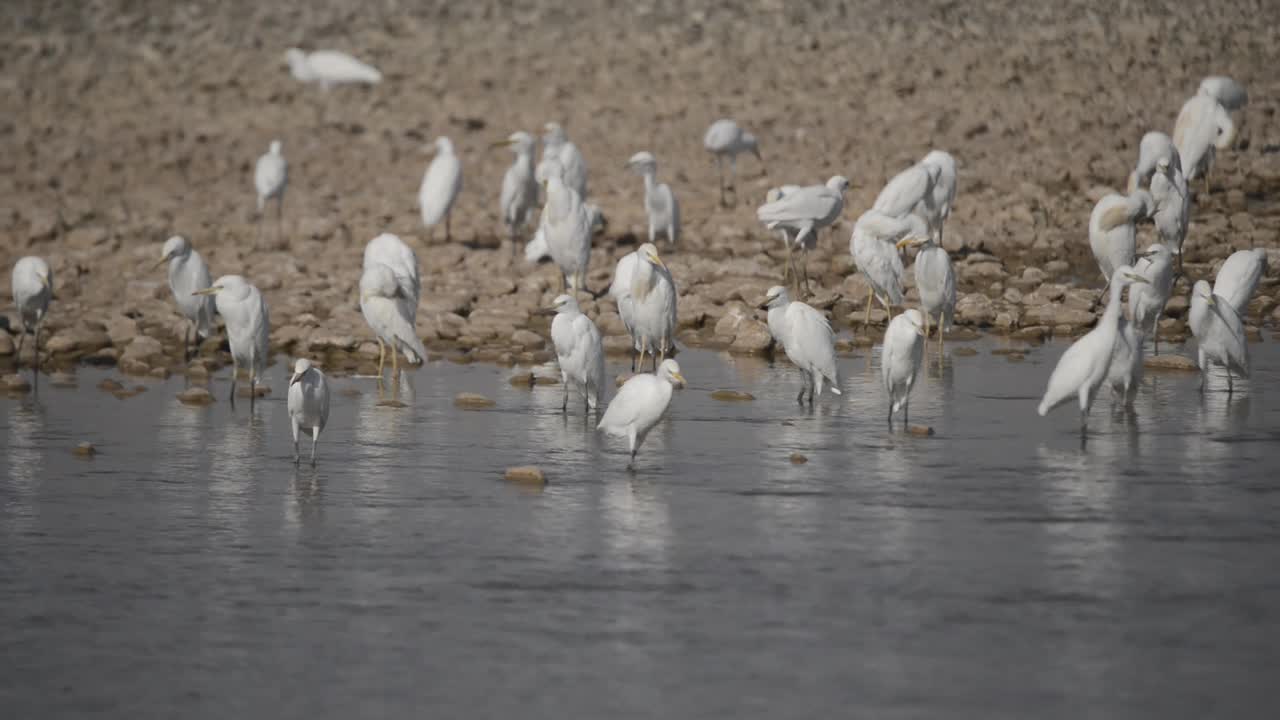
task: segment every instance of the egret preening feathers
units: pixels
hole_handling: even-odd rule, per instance
[[[162,257],[155,267],[168,263],[169,284],[180,312],[190,324],[192,328],[184,328],[184,359],[190,355],[190,332],[193,328],[197,342],[212,335],[214,328],[215,301],[212,297],[193,295],[196,291],[211,287],[211,277],[208,267],[200,254],[193,248],[188,240],[181,236],[173,236],[166,241],[162,249]]]
[[[720,180],[720,201],[722,206],[727,205],[723,163],[727,157],[730,167],[730,179],[727,187],[736,194],[736,168],[737,156],[745,151],[754,155],[767,175],[756,137],[743,129],[733,119],[720,119],[711,124],[704,135],[703,143],[706,150],[715,156]]]
[[[1205,380],[1211,363],[1223,366],[1226,370],[1228,379],[1228,394],[1233,391],[1233,373],[1247,378],[1251,372],[1248,348],[1243,320],[1230,302],[1213,292],[1207,280],[1200,280],[1193,286],[1188,322],[1198,346],[1198,362],[1201,372],[1201,391],[1205,386]]]
[[[1154,202],[1149,192],[1140,189],[1127,196],[1111,193],[1100,199],[1091,213],[1089,225],[1089,240],[1091,249],[1105,280],[1113,279],[1117,268],[1133,266],[1136,248],[1136,226],[1138,222],[1150,218],[1155,209]]]
[[[1227,258],[1219,269],[1213,287],[1213,295],[1226,301],[1242,319],[1248,316],[1248,307],[1259,280],[1267,271],[1267,251],[1260,248],[1237,251]]]
[[[675,387],[685,386],[685,380],[675,359],[666,359],[658,367],[655,374],[637,374],[628,379],[621,387],[598,424],[597,428],[613,436],[626,438],[629,444],[630,458],[629,469],[633,467],[637,450],[643,443],[647,435],[663,416],[668,408]]]
[[[680,230],[680,221],[679,206],[670,185],[656,182],[657,162],[653,155],[646,151],[641,151],[632,156],[627,164],[630,169],[643,177],[645,189],[644,202],[648,223],[648,243],[654,243],[658,232],[664,233],[673,248],[678,242]]]
[[[898,241],[896,248],[919,247],[914,264],[916,284],[920,297],[924,320],[924,328],[926,341],[929,335],[931,317],[937,316],[939,358],[943,353],[943,332],[952,326],[957,297],[955,274],[949,255],[939,244],[935,236],[931,235],[927,238],[910,238]]]
[[[40,335],[53,293],[53,283],[51,271],[45,260],[34,256],[27,256],[18,260],[12,271],[11,288],[14,302],[19,314],[21,326],[15,357],[20,360],[22,345],[28,332],[34,333],[35,353],[34,369],[38,374],[40,357]]]
[[[1185,102],[1177,118],[1173,138],[1181,159],[1182,169],[1188,182],[1203,176],[1205,180],[1205,187],[1208,192],[1208,175],[1214,161],[1216,150],[1229,148],[1234,138],[1235,126],[1227,109],[1221,105],[1217,99],[1211,95],[1197,94]]]
[[[646,351],[654,357],[654,369],[674,346],[674,335],[677,322],[677,293],[672,277],[654,245],[647,243],[618,261],[609,291],[617,306],[619,315],[632,338],[637,355],[633,359],[632,370],[643,369],[643,359]]]
[[[891,430],[893,425],[892,418],[895,412],[902,411],[904,430],[909,426],[909,397],[920,368],[923,356],[924,334],[923,315],[914,308],[905,311],[889,323],[884,338],[881,357],[881,380],[889,399],[888,423]]]
[[[282,225],[283,205],[288,177],[288,164],[282,153],[282,146],[280,140],[273,140],[270,144],[268,152],[258,158],[255,167],[254,183],[257,196],[257,236],[261,238],[261,228],[266,201],[273,199],[276,201],[276,229],[277,241],[282,237]]]
[[[401,352],[411,364],[419,364],[425,361],[426,351],[416,333],[416,315],[421,289],[417,258],[413,250],[398,237],[389,233],[383,233],[369,242],[364,252],[363,269],[359,285],[361,311],[377,338],[379,349],[378,378],[381,383],[387,346],[389,345],[393,363],[393,379],[398,376],[398,357]]]
[[[193,295],[213,295],[218,313],[224,318],[233,364],[230,401],[234,408],[238,372],[243,366],[249,373],[251,410],[256,399],[256,385],[263,377],[269,358],[269,319],[267,306],[260,292],[243,277],[236,275],[221,276],[208,288],[195,291]]]
[[[539,230],[545,238],[547,250],[561,272],[561,290],[585,290],[585,279],[589,260],[592,235],[592,217],[580,194],[564,182],[560,174],[553,171],[558,168],[562,171],[564,167],[552,164],[553,174],[546,180],[546,203],[542,211]]]
[[[1147,282],[1133,285],[1129,290],[1129,301],[1130,319],[1142,335],[1152,334],[1154,352],[1158,355],[1158,344],[1159,322],[1172,291],[1173,281],[1173,257],[1171,251],[1165,246],[1159,243],[1150,245],[1140,256],[1134,269],[1136,273],[1142,276]]]
[[[893,217],[871,208],[855,222],[850,241],[850,252],[859,270],[867,280],[870,287],[863,325],[870,325],[870,313],[874,300],[878,299],[892,316],[892,307],[903,304],[904,292],[902,281],[904,267],[896,245],[904,239],[924,239],[929,235],[926,223],[916,215],[908,214],[902,217]]]
[[[800,370],[802,377],[802,386],[796,402],[803,404],[804,394],[808,390],[810,406],[814,404],[816,395],[821,393],[825,381],[835,395],[840,395],[839,378],[836,362],[833,331],[826,317],[819,311],[805,303],[791,300],[785,288],[776,285],[767,291],[766,297],[759,307],[767,310],[767,322],[771,335],[782,346],[788,357]]]
[[[1154,171],[1149,180],[1150,194],[1154,204],[1154,211],[1151,217],[1156,229],[1159,241],[1177,257],[1180,269],[1182,261],[1182,248],[1189,227],[1190,209],[1190,195],[1186,180],[1177,161],[1176,151],[1172,157],[1162,157],[1156,160]]]
[[[299,464],[298,440],[300,430],[310,430],[312,438],[311,461],[312,467],[316,464],[315,455],[318,437],[327,423],[330,406],[330,395],[325,375],[307,359],[297,359],[289,385],[287,404],[292,431],[294,452],[294,465]]]
[[[431,229],[443,220],[446,227],[446,240],[451,239],[451,210],[462,185],[462,174],[460,161],[454,151],[454,146],[448,137],[438,137],[435,142],[435,156],[425,172],[419,192],[419,204],[424,225]]]
[[[844,176],[833,176],[823,185],[800,187],[785,186],[776,193],[770,192],[770,200],[757,209],[757,218],[770,229],[777,229],[789,234],[791,244],[804,248],[812,247],[816,240],[816,234],[820,229],[833,224],[839,219],[844,207],[844,195],[850,183]]]
[[[558,123],[550,122],[545,125],[545,133],[543,137],[544,148],[542,157],[536,170],[536,179],[540,182],[546,182],[557,173],[553,165],[560,165],[558,173],[567,186],[575,190],[584,202],[587,197],[587,186],[588,176],[586,163],[581,152],[575,144],[569,140],[563,128]]]
[[[561,373],[564,392],[562,411],[567,410],[568,400],[571,384],[581,394],[586,408],[596,409],[605,385],[604,352],[600,332],[592,320],[582,313],[576,300],[572,295],[562,294],[555,298],[551,306],[540,312],[555,315],[551,325],[551,335]]]
[[[1180,173],[1182,168],[1180,157],[1172,139],[1166,134],[1157,130],[1145,133],[1139,144],[1139,157],[1135,169],[1131,172],[1128,184],[1127,191],[1131,193],[1141,188],[1148,188],[1153,174],[1156,170],[1157,162],[1163,159],[1167,160],[1171,166],[1177,168]]]

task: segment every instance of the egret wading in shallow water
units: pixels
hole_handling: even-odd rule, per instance
[[[223,316],[233,362],[233,368],[230,395],[230,403],[234,409],[239,370],[243,367],[249,373],[251,410],[255,404],[257,383],[262,379],[269,357],[269,319],[267,305],[259,290],[238,274],[219,277],[209,288],[195,291],[193,295],[213,295],[218,313]]]
[[[822,313],[805,303],[791,300],[785,288],[776,285],[768,290],[764,301],[759,307],[767,310],[767,322],[771,335],[781,345],[791,361],[801,372],[803,382],[796,401],[802,404],[807,389],[810,405],[814,404],[816,396],[822,392],[824,382],[829,383],[832,393],[841,395],[834,345],[834,334],[828,321]]]
[[[1139,221],[1150,218],[1155,208],[1151,193],[1140,189],[1127,196],[1111,193],[1100,199],[1091,213],[1089,225],[1089,238],[1090,246],[1104,279],[1108,281],[1114,277],[1117,268],[1133,266],[1136,248],[1136,226]]]
[[[588,191],[587,187],[588,177],[587,167],[582,153],[574,143],[569,140],[563,128],[558,123],[550,122],[544,126],[545,132],[543,136],[544,150],[536,171],[536,179],[540,182],[546,182],[552,177],[558,174],[566,185],[574,190],[584,202],[587,197]],[[558,173],[554,167],[558,164],[559,168]]]
[[[643,370],[643,359],[646,352],[652,355],[655,369],[674,346],[674,335],[677,322],[677,294],[672,277],[654,245],[647,243],[618,261],[609,291],[617,306],[619,315],[632,338],[636,355],[633,355],[632,371]]]
[[[270,144],[268,152],[258,158],[255,168],[254,181],[257,197],[257,239],[261,238],[263,217],[267,201],[274,199],[276,203],[276,236],[278,241],[282,236],[282,227],[283,205],[288,177],[288,164],[282,153],[282,146],[280,140],[273,140]]]
[[[739,126],[737,122],[731,119],[720,119],[710,125],[704,135],[703,143],[706,150],[714,155],[719,173],[720,187],[720,204],[727,207],[726,186],[724,175],[724,160],[728,159],[730,170],[730,178],[727,187],[736,195],[736,164],[738,155],[745,152],[751,153],[761,165],[762,172],[767,173],[763,159],[759,150],[757,138]]]
[[[892,318],[892,307],[903,304],[904,292],[902,281],[904,270],[897,246],[904,239],[923,239],[928,237],[927,225],[920,217],[909,214],[899,218],[890,216],[873,209],[863,213],[855,223],[850,240],[850,252],[859,270],[869,283],[869,292],[864,319],[864,326],[870,327],[870,314],[874,301],[878,299]]]
[[[534,138],[526,132],[518,131],[505,140],[495,144],[494,147],[510,147],[515,155],[515,159],[504,175],[500,198],[500,214],[512,247],[512,254],[516,254],[518,235],[528,222],[538,202],[538,189],[533,158],[535,142]]]
[[[656,158],[650,152],[642,151],[632,156],[626,166],[643,177],[645,190],[644,202],[648,223],[648,243],[655,243],[658,231],[664,233],[673,248],[678,242],[680,231],[680,221],[679,206],[670,185],[656,182],[657,168]]]
[[[560,291],[586,289],[585,279],[589,261],[592,235],[592,217],[580,194],[566,184],[556,169],[564,170],[561,166],[552,164],[552,175],[546,180],[546,203],[542,211],[539,231],[544,235],[548,252],[561,272]]]
[[[1233,393],[1233,373],[1246,378],[1250,375],[1250,361],[1243,320],[1227,300],[1213,293],[1208,281],[1200,280],[1193,286],[1188,322],[1198,346],[1198,364],[1201,371],[1201,392],[1205,387],[1205,382],[1211,363],[1223,366],[1226,370],[1228,381],[1228,394]]]
[[[1163,157],[1158,159],[1149,183],[1154,210],[1152,217],[1160,243],[1169,249],[1177,258],[1180,271],[1182,266],[1182,249],[1189,225],[1190,211],[1190,195],[1186,181],[1174,154],[1173,158]]]
[[[1172,292],[1173,282],[1173,257],[1171,251],[1164,245],[1158,243],[1150,245],[1140,256],[1134,269],[1136,273],[1142,276],[1147,282],[1133,285],[1129,290],[1129,304],[1130,318],[1140,334],[1152,336],[1154,354],[1158,354],[1158,341],[1159,321]]]
[[[1267,251],[1260,248],[1237,251],[1226,259],[1218,271],[1213,287],[1213,295],[1226,301],[1242,319],[1247,318],[1250,301],[1261,277],[1267,272]]]
[[[1176,167],[1180,173],[1182,168],[1180,157],[1171,137],[1162,132],[1155,131],[1145,133],[1140,142],[1138,162],[1135,168],[1130,175],[1127,187],[1127,192],[1132,193],[1139,189],[1148,189],[1157,164],[1162,159],[1167,160],[1171,166]]]
[[[892,417],[895,412],[901,411],[905,430],[909,425],[909,397],[922,362],[924,339],[923,315],[913,308],[905,311],[889,323],[884,337],[881,359],[881,380],[889,399],[888,423],[891,430],[893,426]]]
[[[1116,339],[1113,345],[1112,356],[1107,375],[1107,381],[1111,389],[1114,402],[1119,402],[1126,407],[1132,407],[1143,375],[1144,358],[1143,335],[1139,328],[1121,312],[1118,317]]]
[[[1081,421],[1081,436],[1087,432],[1088,415],[1098,390],[1107,379],[1120,329],[1120,320],[1122,316],[1121,300],[1124,289],[1132,283],[1147,283],[1146,279],[1135,273],[1131,267],[1123,265],[1115,270],[1109,282],[1110,298],[1102,317],[1091,331],[1074,342],[1060,358],[1049,379],[1047,389],[1038,408],[1039,415],[1044,416],[1050,411],[1074,398],[1078,399]]]
[[[816,235],[819,230],[833,224],[839,219],[844,207],[844,195],[850,183],[844,176],[832,176],[826,184],[796,188],[759,207],[756,214],[759,221],[772,230],[781,230],[791,233],[791,243],[798,247],[811,247],[816,241]],[[807,268],[805,268],[805,284],[807,293]]]
[[[169,284],[179,311],[192,326],[183,328],[184,361],[190,358],[190,335],[193,330],[197,342],[212,335],[214,330],[215,303],[213,297],[193,295],[196,291],[211,287],[211,277],[208,267],[202,257],[191,245],[187,239],[181,236],[173,236],[166,241],[162,249],[162,257],[155,267],[168,263]]]
[[[44,259],[33,256],[27,256],[18,260],[12,271],[11,287],[14,303],[19,315],[21,325],[15,357],[15,365],[20,362],[22,346],[27,333],[33,333],[35,346],[34,365],[35,373],[39,373],[40,353],[40,335],[53,293],[53,282],[50,268]]]
[[[317,82],[324,91],[339,84],[378,84],[383,76],[377,69],[343,52],[328,50],[320,50],[308,53],[297,48],[290,48],[286,53],[285,57],[294,78],[305,83]]]
[[[434,149],[435,156],[425,172],[418,197],[423,223],[429,229],[433,228],[443,220],[445,224],[445,240],[451,240],[451,210],[462,185],[462,174],[460,161],[454,151],[454,146],[448,137],[440,137],[435,140]]]
[[[416,315],[421,289],[417,258],[413,250],[398,237],[389,233],[383,233],[369,242],[364,252],[362,275],[360,281],[360,306],[367,323],[376,335],[379,347],[378,379],[381,384],[387,348],[389,346],[393,364],[393,380],[399,375],[398,358],[402,352],[410,363],[417,365],[425,361],[426,351],[416,333]]]
[[[561,373],[564,392],[562,411],[567,411],[569,395],[571,384],[582,395],[585,409],[596,409],[605,385],[604,353],[601,335],[597,327],[591,319],[582,313],[576,300],[572,295],[562,294],[555,298],[551,306],[538,312],[555,316],[551,324],[551,335]]]
[[[927,238],[911,238],[900,240],[895,248],[919,247],[914,264],[914,272],[924,318],[924,329],[926,341],[929,335],[931,317],[937,316],[938,342],[938,357],[943,358],[943,331],[951,328],[957,301],[956,280],[953,267],[948,254],[932,235]]]
[[[330,394],[325,375],[307,359],[298,359],[295,364],[288,391],[287,404],[292,430],[295,466],[300,463],[298,440],[300,430],[310,430],[312,438],[310,464],[314,467],[316,463],[315,454],[319,436],[327,423],[330,405]]]
[[[632,376],[621,387],[598,424],[597,428],[612,436],[627,438],[631,457],[627,469],[633,468],[637,451],[650,431],[659,421],[668,409],[674,388],[685,386],[685,381],[675,360],[667,359],[661,363],[654,374],[640,374]]]

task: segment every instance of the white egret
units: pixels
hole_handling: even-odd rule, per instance
[[[932,234],[936,234],[937,243],[941,248],[943,228],[952,211],[957,190],[957,172],[955,158],[945,151],[932,150],[920,162],[925,165],[932,165],[938,167],[938,175],[932,189],[932,196],[930,202],[922,202],[915,207],[913,212],[925,219]]]
[[[259,157],[255,167],[254,182],[257,195],[257,236],[261,238],[263,216],[266,202],[272,199],[276,201],[277,212],[276,235],[278,240],[282,235],[282,225],[283,205],[288,177],[288,164],[282,153],[282,146],[280,140],[272,140],[268,152]]]
[[[286,60],[294,77],[301,82],[317,82],[325,90],[340,84],[378,84],[383,76],[378,70],[340,51],[321,50],[308,53],[297,48],[292,48],[286,51]]]
[[[738,154],[749,152],[754,155],[767,175],[767,170],[758,147],[758,142],[756,137],[739,126],[737,122],[731,119],[719,119],[711,124],[705,133],[703,142],[706,150],[715,156],[720,179],[720,201],[722,206],[727,205],[723,161],[728,158],[730,169],[730,179],[727,187],[736,194],[736,164]]]
[[[592,219],[579,193],[566,185],[559,174],[552,174],[546,182],[546,203],[542,211],[540,231],[544,234],[548,251],[561,273],[561,289],[584,290],[592,235]]]
[[[791,245],[808,249],[816,244],[816,234],[822,228],[832,225],[839,219],[844,207],[844,195],[850,183],[844,176],[832,176],[826,184],[794,188],[787,186],[778,193],[770,193],[769,197],[773,198],[757,209],[757,218],[770,229],[776,229],[791,233]],[[807,288],[807,266],[805,270]]]
[[[1142,378],[1144,362],[1143,335],[1135,323],[1127,320],[1121,312],[1117,321],[1116,337],[1112,349],[1112,355],[1107,375],[1107,382],[1111,389],[1113,397],[1127,407],[1132,405]]]
[[[883,386],[889,397],[888,421],[891,430],[893,413],[902,411],[904,430],[909,426],[909,397],[922,362],[924,338],[923,317],[919,310],[913,308],[905,311],[890,322],[884,337],[881,356],[881,377]]]
[[[596,427],[615,437],[623,437],[628,440],[631,459],[628,468],[633,467],[637,450],[643,443],[647,435],[663,416],[669,406],[674,387],[684,387],[685,381],[675,360],[669,359],[663,361],[654,374],[637,374],[627,380],[621,387]]]
[[[436,139],[434,146],[435,156],[425,172],[418,196],[424,226],[431,229],[443,220],[446,226],[445,240],[451,239],[451,209],[462,186],[462,173],[460,161],[454,151],[454,147],[450,139],[442,136]]]
[[[549,308],[543,309],[540,313],[554,315],[551,325],[551,335],[561,373],[564,390],[562,410],[566,412],[571,384],[581,394],[586,408],[596,409],[605,385],[604,353],[601,335],[595,323],[581,311],[576,299],[572,295],[563,294],[556,297]]]
[[[783,281],[787,283],[789,278],[794,281],[797,292],[801,290],[801,276],[803,271],[804,283],[803,292],[808,295],[807,266],[807,252],[816,246],[816,233],[810,233],[801,244],[794,244],[794,233],[785,226],[781,226],[777,229],[784,244],[785,258],[783,276]],[[784,185],[769,189],[766,194],[766,204],[774,203],[787,195],[800,189],[799,185]],[[796,267],[794,251],[801,251],[800,271]]]
[[[536,174],[536,179],[541,182],[549,180],[555,173],[552,166],[557,163],[561,166],[559,174],[567,186],[573,188],[585,202],[587,195],[587,168],[583,155],[576,145],[568,139],[564,130],[558,123],[550,122],[544,126],[545,132],[543,136],[544,150]]]
[[[18,260],[12,271],[11,287],[14,303],[18,311],[21,325],[15,357],[15,363],[20,361],[22,346],[27,332],[34,333],[35,353],[34,369],[38,374],[40,357],[40,335],[53,293],[53,281],[51,271],[46,261],[39,257],[27,256]]]
[[[767,322],[771,335],[781,345],[791,361],[802,373],[802,385],[796,401],[801,405],[807,388],[810,405],[814,404],[816,395],[822,392],[824,381],[830,384],[831,391],[837,395],[842,395],[836,361],[833,331],[826,317],[819,311],[805,303],[791,300],[785,288],[776,285],[768,290],[764,301],[759,307],[767,310]]]
[[[1250,361],[1243,320],[1229,301],[1213,293],[1207,280],[1200,280],[1193,286],[1188,322],[1198,346],[1198,365],[1201,371],[1201,391],[1205,386],[1205,379],[1211,363],[1223,366],[1226,370],[1228,378],[1228,394],[1233,391],[1233,373],[1247,378],[1250,373]]]
[[[1135,273],[1129,265],[1122,265],[1113,272],[1109,282],[1110,298],[1102,317],[1091,331],[1074,342],[1059,359],[1049,379],[1046,391],[1038,407],[1038,414],[1044,416],[1050,411],[1074,398],[1078,399],[1081,421],[1081,435],[1087,432],[1088,415],[1098,390],[1108,378],[1122,315],[1121,300],[1124,289],[1132,283],[1146,283],[1147,279]]]
[[[919,162],[891,178],[881,191],[873,205],[873,209],[891,217],[901,217],[920,208],[919,215],[928,222],[937,214],[934,191],[943,170],[942,164]]]
[[[656,159],[650,152],[642,151],[633,155],[627,164],[630,169],[643,177],[645,190],[644,203],[648,221],[648,243],[655,243],[657,232],[662,231],[673,248],[677,244],[680,232],[680,215],[678,202],[670,186],[656,181],[657,167]]]
[[[1127,196],[1111,193],[1100,199],[1091,213],[1089,225],[1089,240],[1091,248],[1105,281],[1114,277],[1116,268],[1133,265],[1136,248],[1136,224],[1141,220],[1149,219],[1154,211],[1154,202],[1149,192],[1140,189]]]
[[[419,364],[425,361],[426,351],[416,333],[416,316],[421,290],[421,284],[416,253],[398,237],[389,233],[383,233],[369,242],[364,253],[363,270],[360,282],[360,306],[367,323],[376,335],[379,347],[378,378],[381,383],[387,346],[389,345],[393,363],[393,379],[398,376],[398,357],[401,352],[411,364]]]
[[[1183,172],[1188,182],[1203,176],[1205,180],[1205,188],[1208,193],[1208,178],[1217,149],[1229,148],[1234,138],[1235,127],[1228,111],[1214,96],[1198,94],[1186,101],[1178,116],[1173,135],[1181,160]]]
[[[943,355],[943,332],[951,328],[957,301],[956,278],[948,253],[939,244],[937,239],[932,235],[926,238],[912,238],[900,240],[897,244],[897,248],[912,246],[920,248],[915,257],[914,270],[917,288],[920,296],[926,342],[930,331],[930,321],[933,316],[937,317],[939,357]]]
[[[1243,108],[1248,102],[1248,95],[1246,89],[1232,78],[1225,76],[1206,76],[1198,87],[1198,94],[1205,95],[1213,98],[1228,111],[1233,111]]]
[[[238,374],[242,366],[249,373],[251,410],[256,397],[256,385],[263,377],[269,358],[269,317],[267,305],[259,290],[239,275],[227,275],[217,278],[209,288],[194,291],[193,295],[210,295],[214,296],[217,312],[223,316],[233,362],[230,402],[234,408]]]
[[[850,252],[859,270],[868,281],[869,289],[864,325],[870,325],[870,313],[874,300],[878,299],[891,315],[892,307],[903,304],[904,292],[902,281],[904,270],[902,261],[897,249],[898,242],[907,238],[927,238],[929,233],[926,223],[917,216],[892,217],[873,209],[863,213],[855,223],[850,240]]]
[[[1152,334],[1154,354],[1158,354],[1158,340],[1159,322],[1166,304],[1172,293],[1173,281],[1173,257],[1169,248],[1156,242],[1139,255],[1134,270],[1148,282],[1133,285],[1129,290],[1129,308],[1131,320],[1141,334]]]
[[[212,335],[214,331],[215,304],[213,297],[192,295],[195,291],[207,288],[212,284],[209,269],[203,258],[191,245],[185,237],[175,235],[167,240],[162,249],[162,257],[155,267],[168,263],[169,284],[180,312],[192,326],[184,329],[184,359],[190,355],[190,334],[193,329],[197,342]]]
[[[1152,217],[1160,243],[1167,247],[1178,259],[1180,269],[1182,261],[1182,247],[1189,227],[1190,211],[1190,196],[1186,180],[1182,173],[1175,154],[1173,157],[1162,157],[1157,159],[1154,172],[1149,180],[1150,192],[1154,205]]]
[[[1172,167],[1176,167],[1181,172],[1181,159],[1171,137],[1162,132],[1153,131],[1145,133],[1140,142],[1138,163],[1130,175],[1127,188],[1127,192],[1131,193],[1141,188],[1148,188],[1157,163],[1161,159],[1167,159]]]
[[[638,357],[634,356],[632,370],[643,369],[643,359],[646,351],[653,356],[655,368],[674,346],[674,337],[677,321],[677,294],[673,279],[654,245],[647,243],[618,261],[609,291],[617,306],[619,315],[632,338]]]
[[[519,131],[514,133],[506,140],[494,145],[510,147],[515,155],[515,159],[504,175],[500,198],[500,211],[502,220],[507,229],[508,237],[512,245],[512,254],[516,253],[516,240],[519,230],[524,227],[537,205],[538,197],[538,187],[534,172],[534,138],[526,132]]]
[[[291,424],[294,450],[294,464],[298,465],[300,461],[298,442],[300,430],[310,430],[312,438],[311,465],[316,466],[315,453],[319,435],[327,424],[330,407],[330,393],[324,373],[307,359],[301,358],[296,361],[289,385],[287,400],[288,412]]]
[[[1267,251],[1259,248],[1237,251],[1227,258],[1219,269],[1213,287],[1213,295],[1226,301],[1242,319],[1247,318],[1249,303],[1260,279],[1267,271]]]
[[[536,264],[544,258],[550,258],[550,251],[547,245],[546,235],[540,224],[525,248],[525,259],[527,263]],[[583,206],[589,219],[592,233],[603,230],[608,224],[598,206],[590,202],[584,202]]]

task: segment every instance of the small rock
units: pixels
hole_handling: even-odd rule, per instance
[[[107,378],[100,381],[97,386],[99,389],[106,392],[117,392],[123,389],[123,385],[119,382],[111,378]]]
[[[914,436],[925,437],[933,436],[934,432],[933,428],[929,426],[915,425],[911,425],[907,429],[908,433]]]
[[[208,389],[200,387],[192,387],[180,393],[176,396],[183,404],[195,406],[204,406],[215,402],[213,395]]]
[[[952,354],[955,356],[965,357],[969,357],[977,355],[978,351],[972,347],[964,346],[957,347],[952,350]]]
[[[313,352],[338,351],[349,352],[355,350],[359,345],[359,341],[354,337],[347,335],[337,335],[322,333],[311,337],[308,343],[308,349]]]
[[[72,388],[77,385],[76,375],[64,372],[55,372],[50,375],[50,384],[56,387]]]
[[[509,384],[515,387],[531,387],[535,385],[536,381],[536,376],[531,372],[526,373],[519,373],[510,377],[509,380]]]
[[[150,376],[160,379],[166,379],[170,374],[168,369],[164,367],[153,367],[150,372]]]
[[[746,319],[741,323],[729,349],[733,352],[746,353],[762,353],[772,345],[773,339],[765,323],[752,319]]]
[[[394,399],[385,399],[376,403],[376,407],[381,407],[396,408],[396,409],[408,407],[407,403]]]
[[[506,469],[503,475],[503,479],[508,482],[528,485],[541,486],[546,485],[546,479],[544,474],[539,468],[531,466],[518,466]]]
[[[134,338],[125,348],[120,361],[130,360],[144,361],[164,355],[163,345],[156,339],[141,335]]]
[[[795,452],[790,455],[789,459],[791,463],[796,465],[808,463],[808,457],[798,452]]]
[[[454,399],[454,406],[465,409],[476,409],[489,408],[497,405],[494,401],[482,395],[464,392],[456,395]]]
[[[958,301],[955,312],[955,318],[957,323],[982,326],[992,324],[996,317],[996,311],[993,302],[982,293],[967,293]]]
[[[72,454],[78,457],[92,457],[97,453],[96,449],[88,440],[80,443],[72,450]]]
[[[0,331],[0,357],[6,357],[14,354],[16,348],[15,346],[15,342],[7,331]]]
[[[23,393],[27,392],[31,389],[31,385],[23,376],[16,374],[9,374],[0,378],[0,389],[8,393]]]
[[[710,392],[711,399],[728,402],[737,402],[752,401],[756,398],[750,393],[734,390],[723,389]]]
[[[1199,369],[1195,361],[1188,357],[1180,355],[1157,355],[1144,357],[1144,368],[1152,370],[1198,372]]]
[[[1010,337],[1031,342],[1043,342],[1049,334],[1049,327],[1042,325],[1035,325],[1021,328],[1011,333]]]
[[[514,344],[518,345],[526,350],[542,350],[546,345],[546,340],[540,335],[528,330],[520,329],[511,334],[511,339]]]

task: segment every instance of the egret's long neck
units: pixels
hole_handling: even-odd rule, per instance
[[[652,170],[646,170],[643,175],[645,189],[647,195],[653,192],[656,182],[656,171]]]
[[[523,169],[527,168],[531,173],[534,165],[533,158],[533,152],[531,148],[523,148],[516,153],[516,164]]]
[[[1100,326],[1104,326],[1114,331],[1118,326],[1121,313],[1121,300],[1124,287],[1124,283],[1118,283],[1113,280],[1110,290],[1109,301],[1103,316],[1100,322]]]
[[[634,271],[632,281],[632,297],[638,300],[644,300],[652,289],[653,281],[653,268],[650,262],[643,258],[637,258],[637,266]]]

